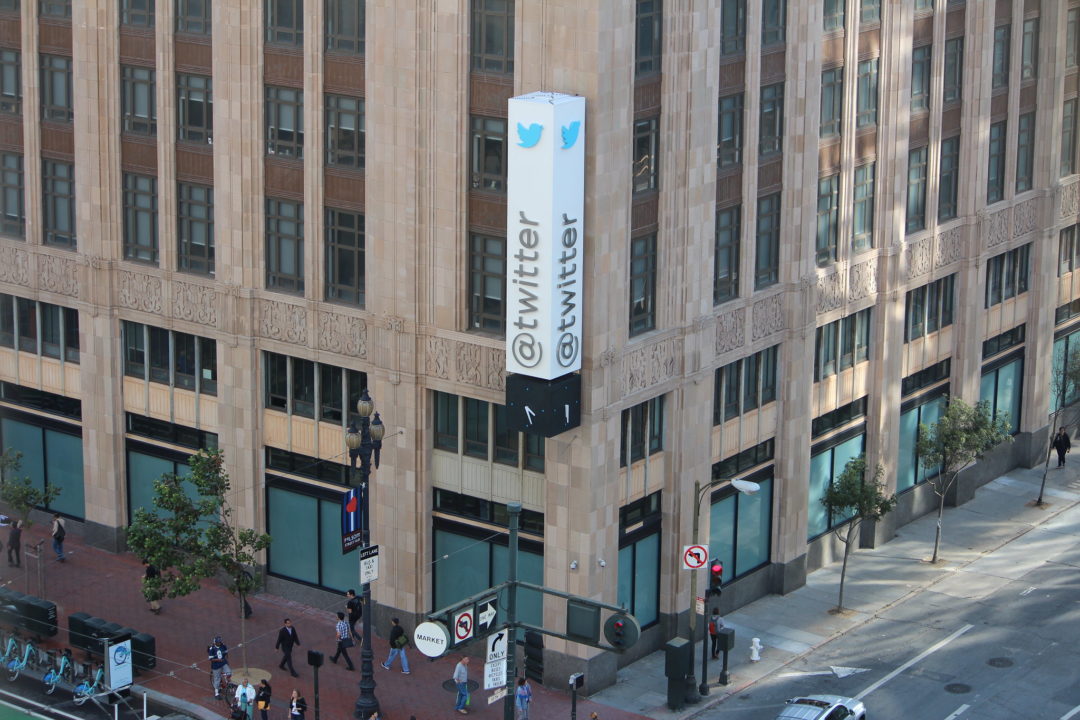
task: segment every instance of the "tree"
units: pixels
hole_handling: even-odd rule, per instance
[[[991,449],[1003,442],[1012,440],[1009,419],[1003,412],[993,417],[988,402],[982,401],[973,406],[968,405],[961,398],[947,398],[948,406],[937,422],[929,426],[920,423],[916,448],[919,461],[928,467],[939,467],[939,472],[928,480],[938,498],[938,512],[932,562],[937,563],[942,531],[942,521],[946,494],[954,483],[959,473]]]
[[[895,495],[886,495],[883,481],[884,470],[880,463],[876,466],[873,477],[866,479],[866,458],[861,455],[848,461],[838,479],[827,488],[821,500],[831,514],[847,515],[851,521],[835,528],[835,535],[844,545],[837,611],[843,611],[844,589],[849,556],[853,543],[857,541],[862,523],[867,520],[877,521],[896,506]]]
[[[35,508],[46,507],[60,495],[61,488],[55,485],[43,488],[34,487],[29,477],[16,475],[20,469],[22,453],[8,447],[0,456],[0,500],[23,525],[28,527],[31,523],[30,514]]]
[[[253,571],[257,554],[269,547],[271,540],[269,535],[237,526],[229,500],[230,484],[222,452],[217,450],[201,450],[189,459],[191,474],[184,477],[169,473],[156,480],[154,486],[154,510],[138,508],[126,535],[129,548],[158,569],[161,574],[156,578],[142,580],[145,597],[182,597],[200,589],[201,581],[222,574],[230,592],[239,597],[241,610],[241,646],[243,653],[243,665],[246,670],[246,599],[258,586],[261,578]]]

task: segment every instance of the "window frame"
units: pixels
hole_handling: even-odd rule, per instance
[[[156,71],[151,67],[128,65],[120,65],[121,77],[121,128],[124,133],[151,137],[156,136]],[[140,101],[140,95],[144,96]]]
[[[780,236],[782,216],[781,201],[781,192],[777,191],[757,198],[755,238],[755,290],[763,289],[779,282],[779,272]]]
[[[1059,172],[1062,178],[1076,173],[1077,138],[1078,134],[1078,119],[1080,115],[1078,111],[1078,98],[1073,97],[1063,100],[1062,113],[1062,134],[1060,155]],[[1079,12],[1080,8],[1076,8]]]
[[[640,78],[661,73],[662,67],[662,0],[635,0],[635,40],[634,59],[635,77]]]
[[[348,54],[363,57],[366,52],[366,0],[324,0],[324,48],[326,52]],[[350,10],[355,10],[355,14],[350,15]]]
[[[996,90],[1008,87],[1010,76],[1010,62],[1011,26],[1007,23],[995,26],[993,33],[991,77],[991,90]]]
[[[721,96],[718,101],[717,169],[721,170],[740,165],[742,161],[744,102],[744,94],[740,92],[728,95]]]
[[[179,34],[187,34],[205,36],[212,34],[212,23],[211,0],[176,0],[175,11],[175,31]]]
[[[364,97],[328,93],[324,93],[325,162],[327,166],[361,171],[366,169],[366,102]],[[351,120],[353,126],[351,130],[344,127],[343,120]]]
[[[514,71],[514,23],[515,5],[514,0],[495,0],[502,3],[502,9],[490,8],[493,3],[489,0],[470,0],[470,51],[471,70],[475,72],[505,75],[512,75]]]
[[[12,237],[25,238],[26,195],[25,188],[24,156],[20,153],[11,152],[0,152],[0,234]]]
[[[40,53],[40,100],[42,120],[52,122],[68,124],[73,123],[73,58],[69,56],[45,53]],[[61,102],[56,102],[58,93],[64,95]]]
[[[784,109],[785,87],[784,81],[761,87],[759,109],[759,158],[768,158],[783,152],[784,127]]]
[[[1035,17],[1023,20],[1022,29],[1021,61],[1020,74],[1021,81],[1034,80],[1038,75],[1040,18]]]
[[[990,205],[1005,200],[1005,183],[1007,140],[1008,133],[1007,120],[1003,119],[997,122],[991,122],[989,129],[988,142],[987,186],[986,191],[986,204]]]
[[[305,288],[304,249],[304,207],[302,202],[270,197],[266,197],[264,206],[266,215],[265,230],[265,250],[266,254],[265,281],[267,290],[299,295],[303,296]],[[298,232],[288,234],[282,231],[282,227],[288,224],[293,224]],[[290,260],[295,272],[291,273],[285,271],[283,260]],[[286,214],[281,211],[292,207],[292,214]]]
[[[1015,185],[1015,193],[1027,192],[1033,188],[1035,157],[1036,111],[1032,111],[1018,115],[1016,150]]]
[[[938,201],[938,222],[944,222],[956,218],[958,214],[960,163],[960,135],[955,135],[941,140],[939,156]]]
[[[179,181],[177,185],[177,214],[178,270],[214,276],[215,272],[214,217],[214,188],[209,185]],[[204,243],[197,242],[195,228],[204,225],[202,234],[205,239]],[[191,211],[194,208],[206,208],[201,215]]]
[[[819,177],[817,199],[817,219],[815,253],[815,261],[818,267],[824,267],[834,263],[838,259],[839,221],[840,173],[836,173]]]
[[[746,0],[720,0],[720,53],[722,57],[736,55],[745,52],[746,24]]]
[[[509,140],[508,132],[509,126],[507,118],[479,115],[470,115],[470,189],[505,195],[506,191],[508,161],[507,156]],[[497,166],[493,171],[487,167],[490,159],[497,159]]]
[[[928,146],[923,146],[911,149],[908,154],[907,193],[905,231],[908,235],[926,229],[926,218],[928,167]]]
[[[660,118],[658,114],[650,117],[635,120],[633,125],[632,188],[634,195],[659,190],[659,153],[660,135],[659,126]]]
[[[931,68],[933,53],[933,47],[930,43],[912,48],[911,90],[910,103],[910,112],[915,113],[927,112],[930,108],[931,76]]]
[[[956,272],[944,277],[908,291],[905,298],[904,343],[930,335],[952,325],[955,313],[955,296]]]
[[[879,97],[879,57],[867,59],[859,62],[857,68],[857,105],[856,128],[872,127],[877,125]]]
[[[157,265],[159,260],[158,231],[158,200],[157,177],[130,172],[124,172],[122,177],[123,187],[123,256],[125,260],[144,262]]]
[[[506,328],[507,293],[506,282],[507,238],[484,233],[469,232],[469,329],[481,332],[504,333]],[[493,296],[488,293],[497,286],[499,296]]]
[[[820,126],[819,137],[828,138],[840,137],[842,130],[844,82],[844,66],[839,66],[822,71],[821,84]]]
[[[326,274],[324,285],[324,299],[331,302],[340,302],[364,308],[366,300],[366,219],[364,213],[326,206],[324,210],[324,255]],[[349,269],[356,279],[355,283],[342,282],[347,258]],[[352,220],[352,227],[340,222],[347,217]]]
[[[66,248],[74,250],[77,246],[75,165],[71,163],[42,157],[42,167],[43,243],[47,245]],[[58,222],[60,210],[65,210],[66,228]],[[67,185],[68,192],[59,192],[58,188]],[[61,174],[56,171],[64,167],[65,173]]]
[[[657,233],[653,232],[631,238],[629,258],[629,336],[633,337],[657,328],[656,298],[658,255]]]
[[[264,23],[265,32],[264,36],[265,44],[273,46],[303,47],[304,22],[303,0],[264,0],[265,4]]]
[[[963,78],[964,36],[958,36],[946,39],[944,48],[943,91],[943,104],[957,103],[963,100]]]
[[[738,297],[739,293],[741,228],[741,205],[738,204],[716,209],[715,217],[714,242],[713,304],[718,305]]]
[[[22,116],[22,54],[19,50],[8,48],[0,48],[0,113],[15,116]]]
[[[205,144],[212,144],[213,136],[213,76],[185,73],[176,73],[177,111],[177,141]],[[196,112],[201,112],[203,122],[194,122],[192,118]]]
[[[859,253],[871,249],[874,245],[874,233],[876,190],[876,162],[869,162],[855,167],[853,174],[854,183],[853,192],[852,233],[852,252]]]
[[[302,88],[270,85],[266,85],[264,90],[265,104],[265,139],[267,155],[302,160],[304,156],[304,92]],[[283,118],[289,118],[288,122],[283,122]]]
[[[762,0],[761,43],[762,47],[766,48],[770,46],[786,43],[786,26],[787,0]]]
[[[121,0],[120,6],[120,24],[124,26],[152,28],[155,26],[155,0]],[[137,2],[142,7],[134,7]]]

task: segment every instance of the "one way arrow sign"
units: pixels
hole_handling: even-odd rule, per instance
[[[504,629],[487,637],[487,652],[486,663],[496,662],[505,660],[507,656],[508,640],[508,634]]]
[[[496,598],[491,598],[478,604],[477,609],[477,628],[478,632],[490,630],[494,624],[497,612],[496,609]]]

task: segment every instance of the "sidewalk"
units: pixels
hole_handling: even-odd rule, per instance
[[[1048,472],[1043,508],[1034,507],[1043,471],[1042,466],[1031,469],[1017,468],[981,487],[972,500],[959,508],[946,508],[943,521],[941,553],[938,564],[930,566],[937,513],[931,513],[900,528],[893,540],[876,548],[859,550],[851,555],[846,583],[844,616],[828,613],[837,602],[840,562],[810,573],[805,586],[785,596],[768,595],[724,617],[725,626],[736,629],[736,646],[729,659],[731,682],[727,687],[715,683],[721,664],[710,661],[711,695],[677,713],[667,709],[663,651],[656,652],[620,670],[616,684],[593,695],[590,700],[621,710],[666,720],[685,719],[730,697],[813,649],[865,623],[885,609],[928,587],[965,599],[983,597],[1046,560],[1047,554],[1026,552],[1029,542],[1054,537],[1054,518],[1080,504],[1080,459],[1070,458],[1065,468],[1057,470],[1055,457]],[[749,645],[754,636],[763,644],[760,663],[749,662]],[[700,645],[695,655],[700,672]]]

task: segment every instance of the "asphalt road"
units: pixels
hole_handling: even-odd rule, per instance
[[[855,696],[866,702],[869,720],[1025,720],[1030,719],[1080,720],[1080,545],[1073,536],[1058,535],[1025,545],[1025,565],[1042,550],[1050,561],[1032,564],[1031,570],[1010,574],[1008,549],[998,559],[1000,571],[958,575],[949,588],[929,588],[886,610],[866,624],[826,644],[720,704],[695,716],[700,719],[767,720],[775,718],[787,697],[825,693]]]

